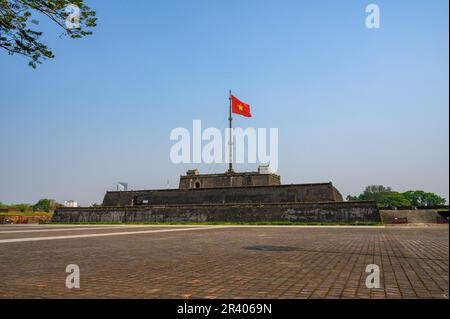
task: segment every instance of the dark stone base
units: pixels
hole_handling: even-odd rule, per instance
[[[117,207],[71,208],[62,208],[55,211],[51,222],[65,222],[69,223],[82,222],[266,222],[270,221],[303,222],[329,222],[333,223],[364,222],[381,222],[379,211],[375,202],[321,202],[319,203],[280,203],[258,204],[231,204],[197,205],[151,206]]]

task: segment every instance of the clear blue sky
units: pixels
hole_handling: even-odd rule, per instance
[[[201,119],[204,125],[221,128],[226,125],[228,89],[232,89],[238,97],[252,105],[253,119],[238,118],[237,125],[244,127],[279,127],[279,172],[284,183],[333,182],[343,194],[359,194],[367,184],[383,184],[398,190],[425,189],[449,198],[449,86],[448,0],[372,1],[381,7],[381,30],[370,30],[365,27],[365,7],[370,1],[331,0],[327,1],[187,0],[129,1],[86,1],[97,13],[99,20],[93,36],[77,41],[59,37],[61,31],[53,24],[42,20],[40,26],[45,33],[44,39],[57,55],[33,71],[23,58],[0,51],[0,202],[36,202],[39,198],[74,199],[85,205],[101,201],[105,190],[114,188],[117,181],[128,181],[132,188],[165,188],[168,179],[171,187],[177,187],[178,176],[193,165],[175,165],[169,160],[170,132],[175,127],[191,127],[193,119]],[[225,165],[216,165],[213,171],[225,171]]]

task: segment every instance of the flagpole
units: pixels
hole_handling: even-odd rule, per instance
[[[232,162],[232,94],[230,89],[229,91],[229,168],[228,172],[229,174],[233,173]]]

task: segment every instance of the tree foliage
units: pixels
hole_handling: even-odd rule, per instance
[[[442,205],[446,203],[446,199],[441,197],[438,195],[430,192],[426,192],[422,190],[414,190],[416,191],[411,190],[404,193],[403,192],[404,197],[408,199],[414,207],[415,206],[431,206]]]
[[[385,193],[393,192],[391,187],[386,187],[382,185],[370,185],[366,187],[363,193],[369,196],[372,194]]]
[[[49,212],[54,210],[56,207],[60,206],[55,200],[49,199],[41,199],[34,205],[33,206],[33,211]]]
[[[425,206],[444,205],[447,200],[433,193],[427,192],[421,190],[415,191],[409,191],[401,193],[393,191],[391,187],[386,187],[382,185],[371,185],[366,187],[364,191],[358,196],[347,195],[347,201],[364,200],[371,200],[376,201],[379,206],[384,207]]]
[[[29,61],[29,65],[34,68],[48,58],[54,58],[54,54],[40,39],[42,32],[35,29],[39,22],[39,17],[44,17],[49,19],[57,25],[63,30],[63,34],[73,38],[80,38],[92,34],[91,28],[96,26],[96,13],[84,4],[84,0],[0,0],[0,48],[4,49],[10,54],[17,54],[25,56]],[[79,22],[79,28],[68,28],[65,23],[71,13],[67,8],[71,4],[75,5],[80,9]]]
[[[358,197],[359,200],[371,200],[376,201],[379,205],[384,207],[393,206],[397,207],[399,206],[409,206],[410,204],[402,195],[396,192],[393,192],[391,187],[386,187],[382,185],[371,185],[366,187],[362,194],[361,193]]]
[[[407,199],[406,199],[402,193],[391,191],[393,192],[389,192],[381,193],[381,195],[376,200],[379,206],[384,207],[400,207],[411,206],[411,202]]]

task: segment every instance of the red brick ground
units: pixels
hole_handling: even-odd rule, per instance
[[[430,227],[347,228],[241,227],[117,236],[51,240],[33,242],[1,243],[3,239],[119,232],[140,230],[169,229],[162,227],[137,227],[122,229],[99,229],[22,233],[13,233],[9,231],[40,229],[47,226],[0,227],[0,298],[260,298],[448,298],[449,232],[446,225]],[[81,288],[69,290],[65,287],[66,265],[73,263],[79,265],[81,272]],[[368,289],[365,285],[366,274],[365,269],[368,264],[378,264],[381,270],[381,289]]]

